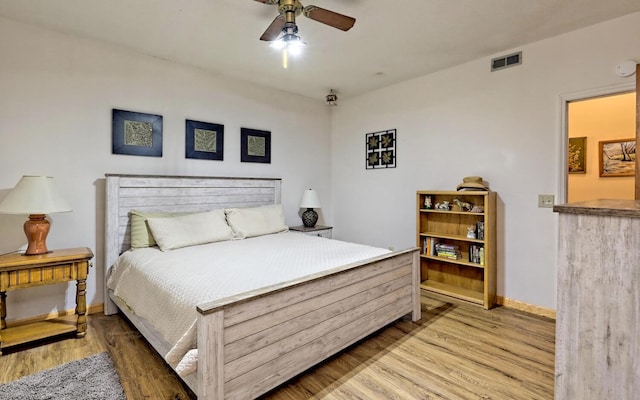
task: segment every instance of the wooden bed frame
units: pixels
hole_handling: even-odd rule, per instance
[[[329,271],[197,306],[198,315],[197,336],[198,360],[197,373],[183,379],[202,400],[254,398],[274,388],[348,346],[407,314],[415,321],[421,318],[418,249],[412,248],[333,269]],[[161,355],[167,354],[168,346],[148,323],[138,318],[121,305],[106,287],[109,270],[121,253],[129,249],[130,237],[129,211],[133,209],[152,211],[201,211],[227,207],[252,206],[280,203],[281,180],[266,178],[224,178],[124,175],[106,174],[105,246],[105,315],[123,312]]]

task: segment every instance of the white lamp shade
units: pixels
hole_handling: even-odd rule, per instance
[[[300,200],[299,207],[302,208],[320,208],[320,202],[316,191],[312,189],[308,189],[303,192]]]
[[[62,196],[56,185],[53,177],[39,176],[23,176],[16,186],[7,195],[0,204],[0,213],[9,214],[44,214],[73,211],[70,206]]]

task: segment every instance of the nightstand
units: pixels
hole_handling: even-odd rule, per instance
[[[93,253],[89,248],[59,249],[45,254],[28,256],[16,253],[0,256],[0,354],[2,354],[2,349],[58,335],[75,332],[77,337],[84,337],[87,329],[86,306],[86,280]],[[23,288],[67,282],[77,280],[76,293],[76,314],[39,321],[7,328],[5,319],[7,315],[6,304],[6,292]]]
[[[310,228],[303,226],[299,226],[289,227],[289,230],[303,233],[307,235],[313,236],[317,236],[332,239],[332,227],[328,226],[323,226],[317,225]]]

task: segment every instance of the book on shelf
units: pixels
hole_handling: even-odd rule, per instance
[[[435,246],[435,255],[439,257],[450,259],[457,260],[462,258],[460,247],[457,245],[441,243],[437,243]]]
[[[457,253],[450,254],[446,253],[438,253],[438,257],[452,260],[459,260],[462,258],[461,254]]]
[[[476,223],[476,238],[480,240],[484,240],[484,221],[480,221]]]
[[[438,242],[438,239],[433,237],[427,236],[423,238],[423,244],[422,253],[425,255],[436,255],[436,251],[435,247]]]
[[[469,247],[469,257],[468,261],[474,263],[482,265],[484,265],[484,245],[472,244]]]

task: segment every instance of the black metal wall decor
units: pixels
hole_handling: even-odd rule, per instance
[[[397,149],[396,130],[394,129],[371,133],[366,134],[366,169],[394,168],[396,167]]]

